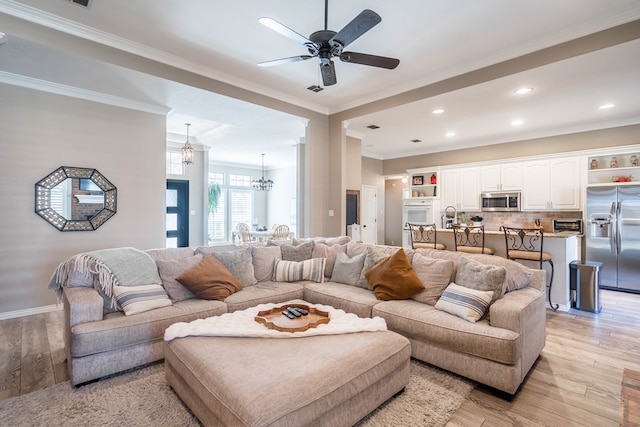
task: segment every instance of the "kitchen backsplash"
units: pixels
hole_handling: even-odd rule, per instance
[[[484,226],[486,231],[499,231],[501,225],[524,228],[534,227],[536,219],[540,219],[540,224],[546,232],[553,232],[553,227],[552,220],[560,218],[582,218],[582,211],[571,211],[561,212],[557,211],[551,212],[542,211],[536,212],[529,211],[523,212],[476,212],[470,211],[466,212],[467,224],[472,225],[471,217],[476,215],[482,217]]]

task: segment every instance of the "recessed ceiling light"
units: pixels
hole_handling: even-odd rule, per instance
[[[423,141],[419,139],[412,139],[411,142],[415,143],[419,143]]]
[[[451,131],[447,133],[446,134],[447,137],[452,137],[456,135],[456,133],[452,131]]]
[[[435,109],[431,112],[434,114],[440,114],[444,113],[444,109]]]
[[[521,95],[529,93],[533,91],[533,88],[529,87],[522,87],[514,91],[515,94]]]
[[[366,127],[373,130],[381,128],[378,125],[372,124],[367,126]]]
[[[599,107],[599,109],[609,109],[615,107],[615,104],[610,104],[610,103],[608,104],[604,104]]]
[[[522,125],[524,123],[523,120],[517,119],[518,120],[514,120],[510,123],[515,126]]]

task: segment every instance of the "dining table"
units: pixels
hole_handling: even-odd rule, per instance
[[[249,230],[249,235],[250,233],[251,238],[257,242],[264,242],[272,239],[274,234],[274,229],[269,229],[267,230]],[[240,240],[240,232],[235,229],[232,233],[233,241],[236,242],[236,239]],[[288,238],[293,240],[294,233],[290,231]]]

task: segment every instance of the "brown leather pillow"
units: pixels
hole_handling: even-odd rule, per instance
[[[380,262],[365,273],[365,277],[373,289],[377,299],[382,300],[397,300],[406,299],[424,289],[425,288],[413,269],[403,249],[400,249],[384,261]]]
[[[179,282],[194,294],[203,299],[212,300],[223,300],[233,293],[242,289],[242,284],[222,263],[212,256],[206,256],[202,261],[176,278]]]

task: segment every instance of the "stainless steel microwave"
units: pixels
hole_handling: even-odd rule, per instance
[[[481,210],[484,211],[498,212],[521,211],[521,192],[488,192],[481,194]]]

